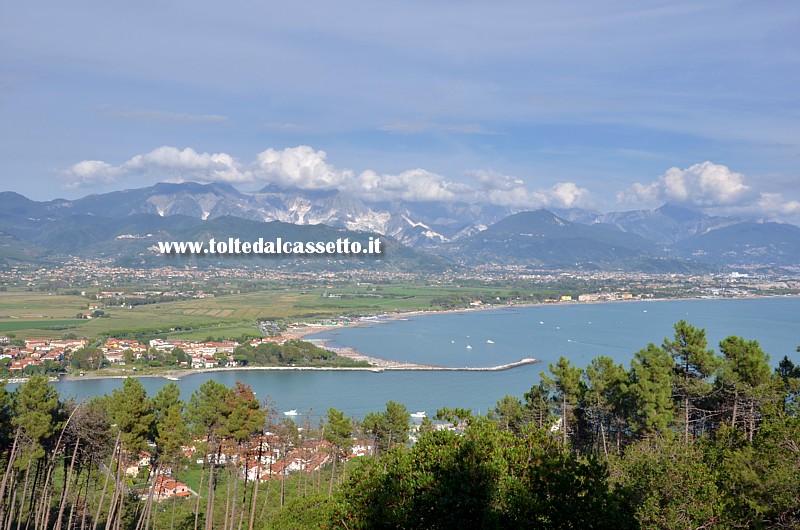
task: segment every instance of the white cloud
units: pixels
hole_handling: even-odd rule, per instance
[[[800,202],[786,199],[779,193],[759,192],[745,182],[745,178],[743,174],[732,171],[726,166],[707,161],[692,166],[686,169],[670,168],[655,181],[647,184],[636,183],[617,194],[617,202],[629,206],[653,207],[665,202],[684,205],[707,210],[711,213],[718,214],[792,215],[800,212]]]
[[[295,187],[303,189],[331,189],[345,187],[354,176],[351,170],[339,170],[326,162],[327,155],[325,151],[316,151],[307,145],[280,150],[268,149],[258,154],[256,161],[256,176],[261,180],[284,187]]]
[[[185,181],[243,183],[252,182],[253,177],[250,171],[245,169],[232,157],[225,153],[198,153],[189,147],[181,150],[174,147],[162,146],[145,154],[137,155],[117,167],[103,161],[87,160],[77,163],[69,169],[61,172],[61,176],[66,182],[67,189],[113,183],[126,177],[148,175],[162,181]]]
[[[591,206],[592,196],[588,189],[579,187],[574,183],[570,182],[563,182],[556,184],[549,189],[545,190],[539,190],[533,193],[534,198],[544,207],[577,208],[585,208]]]
[[[800,213],[800,201],[783,199],[785,198],[779,193],[761,193],[757,205],[758,210],[766,214],[779,216],[786,215],[794,215]]]
[[[448,181],[443,176],[419,168],[405,171],[396,175],[386,174],[380,175],[370,170],[363,171],[353,183],[349,190],[365,198],[376,200],[389,200],[395,198],[411,201],[442,201],[471,200],[473,189],[465,184]]]
[[[242,164],[227,153],[199,153],[191,148],[180,149],[169,146],[162,146],[144,154],[140,154],[117,166],[101,161],[89,160],[78,163],[62,174],[70,188],[112,183],[124,178],[145,176],[162,181],[186,181],[260,184],[269,183],[284,188],[296,188],[308,190],[323,190],[338,189],[368,200],[453,201],[496,204],[520,210],[547,207],[587,207],[592,199],[589,191],[570,182],[558,183],[550,188],[533,191],[527,189],[522,179],[492,171],[480,170],[467,173],[478,185],[449,180],[444,176],[421,168],[411,169],[395,174],[382,174],[370,169],[357,173],[350,169],[338,168],[328,162],[326,152],[302,145],[280,150],[268,149],[259,153],[251,164]]]
[[[693,166],[687,169],[682,170],[675,167],[671,168],[663,175],[662,180],[666,197],[673,201],[691,204],[697,206],[718,206],[738,204],[749,195],[750,187],[744,184],[743,174],[730,171],[728,167],[707,161]]]
[[[238,162],[232,157],[225,153],[197,153],[192,147],[179,150],[175,147],[163,146],[143,155],[137,155],[122,165],[120,169],[124,172],[143,173],[154,173],[159,176],[163,175],[177,181],[195,180],[203,182],[218,182],[239,183],[252,182],[253,178],[249,171],[243,170]]]
[[[565,182],[554,184],[551,188],[532,191],[528,190],[523,180],[517,177],[502,174],[492,171],[479,170],[470,172],[469,175],[480,183],[481,187],[480,196],[486,201],[495,204],[519,208],[546,208],[550,207],[567,208],[583,208],[591,206],[592,196],[588,189],[580,187],[571,182]]]
[[[70,168],[64,171],[60,172],[60,176],[66,181],[65,187],[72,189],[87,186],[91,186],[113,182],[120,176],[122,172],[119,168],[102,161],[92,160],[85,160],[75,164]]]

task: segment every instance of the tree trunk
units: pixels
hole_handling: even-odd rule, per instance
[[[16,457],[16,455],[20,431],[18,428],[16,431],[12,448],[7,465],[6,470],[3,476],[2,483],[0,483],[0,522],[4,521],[5,509],[5,501],[6,497],[5,493],[7,481],[11,474],[11,470]]]
[[[256,504],[257,506],[258,491],[260,483],[260,475],[255,481],[254,487],[254,491],[251,497],[251,506],[249,522],[248,530],[253,530],[255,518]],[[260,465],[261,460],[259,458],[259,471],[261,463]]]
[[[198,487],[197,498],[194,511],[195,513],[194,526],[194,530],[198,530],[199,517],[199,513],[200,503],[202,491],[203,481],[204,481],[207,462],[207,455],[204,454],[203,461],[203,465],[201,475],[201,479]]]
[[[92,530],[96,530],[105,496],[107,490],[107,486],[111,475],[116,452],[117,452],[120,440],[121,432],[118,432],[113,450],[112,449],[111,457],[109,464],[106,470],[106,477],[104,483],[104,485],[92,527]]]
[[[15,508],[14,508],[16,500],[17,493],[17,489],[14,487],[12,494],[7,515],[7,521],[3,528],[6,530],[10,530],[11,526],[15,513]]]
[[[226,504],[222,530],[228,530],[229,515],[230,511],[231,497],[231,473],[229,465],[228,468],[228,479],[226,482]]]
[[[120,454],[117,463],[117,471],[114,483],[114,493],[107,517],[105,529],[110,530],[114,527],[114,518],[121,507],[122,500],[121,499],[122,481],[121,477],[123,473],[123,469],[125,465],[125,459],[124,459],[122,450],[120,447]]]
[[[265,496],[264,502],[259,516],[259,520],[263,520],[268,504],[272,481],[272,473],[270,468],[267,490]]]
[[[285,501],[285,470],[283,470],[281,474],[281,490],[280,507],[283,508]]]
[[[567,444],[567,426],[566,403],[566,394],[562,393],[562,440],[565,448]]]
[[[735,389],[734,397],[732,414],[731,421],[731,428],[735,427],[736,419],[737,415],[738,395],[738,389]]]
[[[17,523],[17,530],[20,530],[27,492],[29,482],[30,468],[32,463],[29,463],[25,475],[25,480],[23,486],[22,495]]]
[[[685,419],[685,432],[684,441],[688,446],[689,436],[689,398],[687,393],[684,399]]]
[[[608,456],[608,452],[606,436],[605,429],[603,422],[601,422],[600,425],[601,435],[603,447],[604,454],[607,459]]]
[[[209,470],[209,476],[207,488],[207,502],[206,511],[205,530],[213,530],[214,499],[215,487],[215,462],[212,461]],[[217,454],[216,461],[219,462],[219,454]]]
[[[337,455],[334,451],[331,473],[331,478],[329,484],[329,488],[328,495],[329,499],[332,495],[333,481],[334,480],[336,464]]]
[[[146,530],[149,528],[149,523],[154,499],[154,495],[159,475],[160,477],[161,465],[159,463],[151,476],[151,484],[148,493],[148,495],[144,509],[137,523],[137,529],[142,528]]]
[[[77,438],[75,444],[69,469],[65,482],[60,504],[57,518],[55,524],[55,529],[60,529],[62,524],[62,519],[64,511],[65,503],[68,499],[74,466],[79,446],[80,438]]]
[[[43,465],[40,459],[37,463],[36,470],[31,488],[30,496],[28,494],[28,511],[26,521],[25,530],[28,530],[31,520],[38,517],[38,510],[34,512],[34,504],[35,494]],[[17,530],[19,530],[22,521],[18,521]],[[19,515],[22,516],[22,508]]]
[[[91,474],[92,468],[91,461],[87,467],[86,489],[84,495],[84,499],[82,513],[80,530],[86,530],[86,518],[89,504],[88,501],[89,490],[91,482]]]
[[[233,472],[233,477],[234,483],[231,507],[230,522],[229,529],[233,530],[235,525],[237,499],[238,489],[238,470],[236,465],[234,465]]]

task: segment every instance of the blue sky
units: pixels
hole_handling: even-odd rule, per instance
[[[669,200],[715,213],[732,213],[800,220],[800,5],[797,1],[743,2],[730,1],[676,2],[606,1],[553,3],[520,1],[472,2],[176,2],[105,3],[44,1],[39,3],[7,2],[0,8],[0,148],[2,188],[42,200],[144,186],[160,181],[225,181],[250,191],[272,183],[284,186],[345,189],[364,197],[488,201],[520,208],[583,206],[603,211],[657,206]]]

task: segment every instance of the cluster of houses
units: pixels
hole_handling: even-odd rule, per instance
[[[214,341],[163,340],[159,339],[150,340],[148,344],[129,339],[109,338],[99,347],[105,359],[112,365],[124,365],[129,361],[136,361],[148,357],[152,350],[167,352],[180,347],[190,358],[180,364],[194,368],[214,368],[223,363],[227,366],[237,366],[232,354],[241,343],[232,340]],[[0,364],[7,365],[10,372],[22,374],[26,367],[42,365],[48,360],[59,363],[70,358],[71,353],[90,344],[86,339],[26,339],[24,348],[11,344],[7,336],[0,336]],[[286,340],[278,337],[265,337],[250,341],[251,346],[272,342],[282,344]]]
[[[9,344],[8,337],[2,336],[0,342],[4,346],[0,347],[0,363],[5,364],[9,362],[8,370],[12,373],[22,373],[26,367],[44,365],[47,360],[58,363],[68,358],[71,352],[86,346],[88,342],[86,339],[34,339],[26,340],[24,348]]]
[[[237,466],[240,478],[249,480],[264,482],[271,479],[278,479],[293,473],[314,473],[332,461],[334,449],[331,443],[324,440],[306,440],[294,447],[288,447],[280,437],[269,433],[263,436],[254,437],[240,447],[223,444],[219,458],[215,455],[207,455],[205,459],[221,463],[231,461]],[[371,441],[355,440],[348,454],[342,457],[346,460],[350,458],[372,454],[373,446]],[[199,458],[197,462],[202,463],[203,459]]]
[[[191,359],[186,364],[190,363],[192,368],[214,368],[219,366],[223,359],[226,366],[235,367],[237,363],[232,356],[237,347],[241,346],[239,342],[230,340],[216,341],[206,341],[202,342],[173,339],[166,340],[156,339],[149,341],[150,348],[162,351],[170,351],[176,348],[183,350]],[[270,337],[265,337],[250,341],[251,346],[257,346],[262,343],[274,342],[280,344],[284,343],[285,339]]]
[[[253,436],[246,442],[240,445],[227,441],[222,444],[218,452],[205,455],[205,461],[221,466],[228,464],[236,466],[238,478],[251,482],[256,481],[265,482],[272,479],[280,479],[294,473],[303,473],[310,474],[320,471],[323,466],[332,462],[334,448],[329,442],[322,440],[307,440],[294,447],[288,447],[282,438],[270,433],[260,436]],[[150,478],[156,481],[153,487],[153,496],[156,501],[174,497],[188,497],[193,493],[187,485],[172,477],[172,468],[164,467]],[[144,468],[155,472],[150,452],[141,451],[136,459],[126,469],[126,474],[132,477],[138,475]],[[372,454],[373,446],[371,441],[355,439],[349,453],[342,458],[347,459]],[[184,455],[188,458],[196,458],[196,462],[201,465],[204,461],[203,455],[198,455],[195,446],[183,446]],[[143,498],[151,494],[149,489],[139,490],[139,495]]]

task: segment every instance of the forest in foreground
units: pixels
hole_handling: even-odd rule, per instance
[[[332,408],[318,425],[279,416],[268,399],[259,401],[244,383],[229,388],[210,380],[183,402],[177,385],[168,384],[154,396],[148,396],[139,380],[131,378],[111,394],[79,402],[63,398],[38,374],[11,392],[0,387],[0,529],[200,529],[247,530],[271,528],[518,528],[787,529],[800,527],[800,369],[786,356],[775,370],[757,342],[733,336],[710,349],[704,331],[682,321],[674,326],[674,336],[636,351],[628,368],[602,356],[581,369],[561,357],[524,396],[504,396],[485,418],[460,409],[443,409],[413,428],[405,405],[393,402],[357,421]]]

